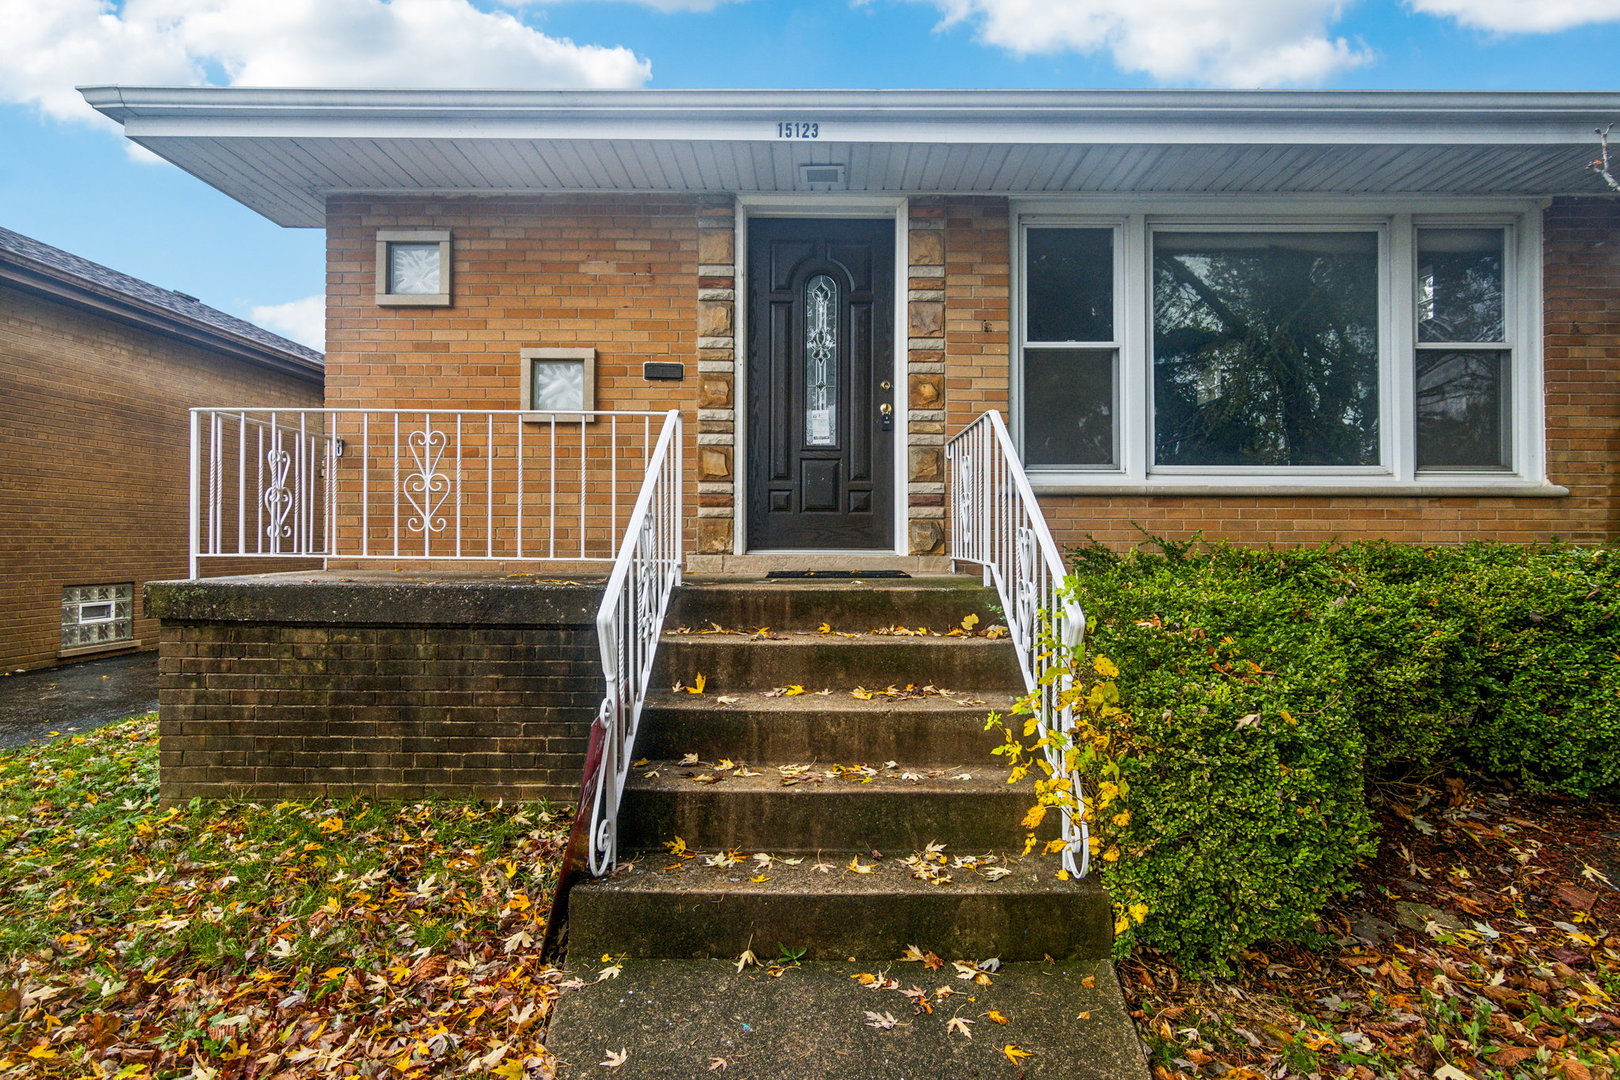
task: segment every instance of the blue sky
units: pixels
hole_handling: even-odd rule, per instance
[[[1619,0],[814,0],[148,0],[0,0],[0,214],[0,224],[307,340],[317,336],[323,241],[318,231],[279,229],[171,166],[131,153],[114,127],[93,117],[70,89],[76,83],[300,85],[427,85],[725,87],[1032,87],[1278,86],[1409,89],[1615,90],[1620,41]]]

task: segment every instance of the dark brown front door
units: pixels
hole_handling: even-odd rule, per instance
[[[753,218],[748,225],[748,545],[750,549],[893,549],[893,413],[896,395],[893,389],[893,220]]]

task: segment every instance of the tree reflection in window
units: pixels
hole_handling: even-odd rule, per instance
[[[1223,466],[1370,466],[1379,464],[1378,250],[1376,234],[1369,232],[1160,233],[1155,236],[1153,261],[1155,462],[1160,465]]]

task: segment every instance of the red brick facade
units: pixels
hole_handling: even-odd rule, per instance
[[[76,307],[0,283],[0,452],[0,668],[8,670],[54,664],[61,649],[61,604],[63,587],[134,582],[134,636],[146,650],[157,646],[157,622],[141,614],[139,598],[145,581],[187,576],[187,505],[188,407],[204,405],[320,406],[319,375],[296,377]]]

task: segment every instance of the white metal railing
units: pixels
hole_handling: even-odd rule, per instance
[[[584,821],[589,806],[588,868],[599,877],[616,866],[618,808],[633,756],[634,741],[670,596],[681,580],[681,469],[679,412],[670,411],[648,461],[644,477],[600,605],[596,621],[606,692],[592,728],[576,821]]]
[[[192,578],[203,559],[436,559],[466,561],[613,561],[660,431],[663,412],[542,413],[507,411],[198,408],[191,411],[189,551]]]
[[[949,468],[951,559],[983,566],[986,583],[996,586],[1028,691],[1035,696],[1040,736],[1069,731],[1072,710],[1061,702],[1063,692],[1072,685],[1072,675],[1042,678],[1055,663],[1058,649],[1074,650],[1082,640],[1086,621],[1080,605],[1063,594],[1064,565],[999,411],[985,412],[950,440],[945,449]],[[1061,806],[1062,866],[1074,877],[1084,876],[1089,867],[1089,837],[1081,777],[1066,768],[1062,741],[1047,741],[1044,754],[1056,777],[1066,777],[1072,785],[1075,807]]]

